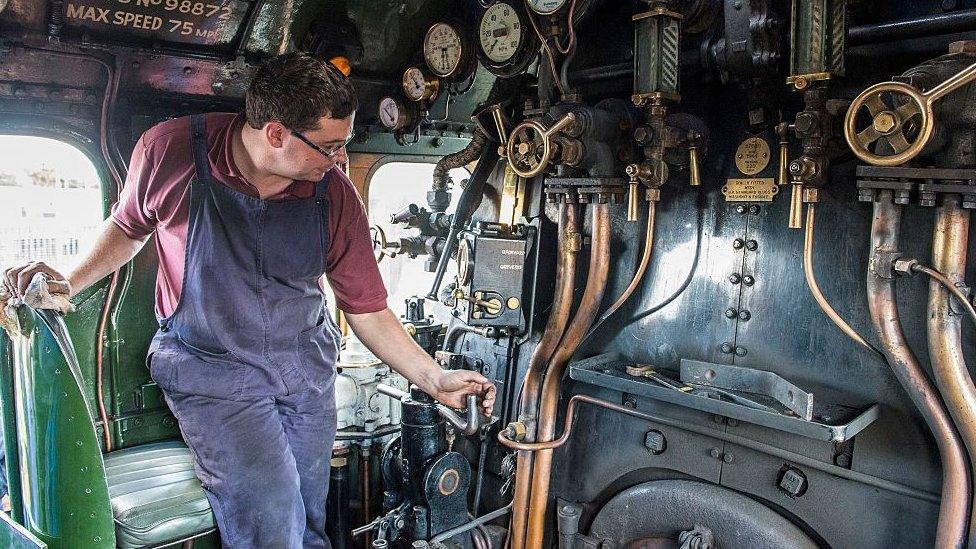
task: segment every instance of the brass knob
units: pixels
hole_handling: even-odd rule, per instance
[[[691,186],[699,186],[701,183],[697,150],[697,144],[693,141],[689,147],[689,167],[690,171],[689,182]]]

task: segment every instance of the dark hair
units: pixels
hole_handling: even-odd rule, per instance
[[[275,57],[264,64],[257,70],[245,94],[245,110],[248,124],[255,129],[261,128],[269,121],[276,120],[295,131],[305,131],[317,128],[319,119],[324,116],[340,119],[350,116],[358,107],[357,97],[351,81],[332,64],[315,58],[303,52],[293,52]]]

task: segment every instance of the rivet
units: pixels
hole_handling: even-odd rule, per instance
[[[745,275],[747,276],[742,277],[742,282],[747,286],[752,286],[755,282],[755,281],[754,277],[750,275]]]
[[[734,459],[734,455],[730,453],[727,453],[722,456],[723,462],[729,464],[733,463]]]
[[[756,240],[750,240],[745,243],[745,245],[746,249],[750,251],[754,251],[758,248],[758,244]]]
[[[713,458],[718,459],[721,457],[721,453],[717,448],[713,448],[709,450],[709,455]]]
[[[733,248],[737,250],[742,248],[743,247],[745,243],[744,242],[741,238],[738,238],[734,239],[732,244]]]
[[[751,314],[748,310],[743,310],[738,312],[738,318],[743,321],[747,321],[751,318]]]
[[[742,357],[746,356],[748,351],[745,347],[740,346],[736,346],[734,350],[736,355],[737,356]]]
[[[742,280],[742,276],[738,273],[732,273],[729,277],[729,279],[730,283],[735,284],[739,284]]]
[[[730,319],[734,318],[737,316],[737,312],[735,308],[728,308],[725,312],[725,316]]]

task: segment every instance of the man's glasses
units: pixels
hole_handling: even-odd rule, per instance
[[[293,130],[289,130],[292,136],[296,137],[311,148],[330,159],[340,150],[348,145],[356,135],[353,132],[342,144],[332,147],[329,149],[324,149],[315,144],[300,132]]]

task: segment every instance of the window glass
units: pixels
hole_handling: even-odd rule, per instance
[[[384,231],[389,242],[397,241],[401,238],[419,234],[417,229],[408,229],[390,223],[391,216],[413,203],[427,209],[426,196],[431,187],[434,164],[425,163],[392,162],[383,165],[373,174],[368,189],[368,209],[371,224],[380,226]],[[412,259],[405,255],[399,255],[394,258],[386,257],[380,262],[379,267],[389,294],[388,305],[398,314],[404,314],[405,300],[412,296],[422,296],[428,293],[434,280],[434,273],[425,270],[425,264],[429,256],[425,255]],[[451,191],[452,201],[446,212],[453,213],[461,191],[459,183],[471,175],[465,168],[459,168],[449,172],[456,186]],[[441,323],[450,320],[450,309],[441,304],[427,301],[425,305],[426,314],[433,314]],[[456,264],[451,260],[442,283],[442,288],[453,280],[456,274]]]
[[[65,274],[77,265],[91,247],[100,232],[103,219],[102,198],[99,177],[91,161],[75,147],[53,139],[29,136],[0,136],[0,267],[7,267],[33,261],[42,261]]]

